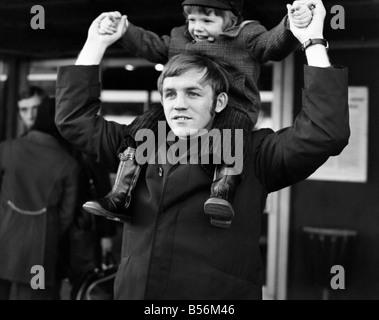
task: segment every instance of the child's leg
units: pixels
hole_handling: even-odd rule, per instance
[[[152,108],[140,117],[137,118],[128,128],[127,134],[124,138],[124,141],[119,149],[119,157],[120,161],[114,185],[109,193],[103,198],[96,201],[91,201],[87,202],[82,206],[85,210],[93,214],[104,216],[110,219],[123,222],[130,221],[132,216],[125,210],[129,207],[131,200],[131,193],[137,182],[141,168],[141,166],[135,161],[135,155],[137,144],[133,138],[139,129],[147,129],[152,130],[156,135],[158,128],[158,121],[164,120],[164,113],[162,107],[157,106]]]
[[[226,164],[224,160],[216,168],[213,182],[211,188],[211,193],[210,198],[204,203],[204,212],[211,217],[211,224],[217,227],[229,228],[234,217],[234,210],[232,205],[234,198],[235,190],[243,177],[245,173],[251,153],[249,146],[251,133],[254,127],[254,123],[249,114],[242,110],[228,106],[215,121],[214,127],[218,128],[222,133],[222,129],[228,128],[231,132],[230,150],[226,150],[236,157],[235,162],[233,166]],[[243,129],[243,141],[235,138],[235,129]],[[235,168],[237,161],[242,163],[242,170],[241,174],[236,174]],[[239,154],[238,149],[243,150],[242,159],[237,158]],[[217,146],[212,145],[214,153]],[[226,149],[222,151],[223,155]],[[223,147],[229,147],[229,145]]]
[[[141,168],[135,161],[135,148],[128,147],[124,152],[119,154],[120,161],[115,181],[111,191],[103,198],[102,198],[97,201],[89,201],[84,204],[83,208],[90,213],[106,217],[109,219],[124,222],[129,221],[131,217],[126,210],[130,203],[131,193],[137,181]]]
[[[204,207],[204,213],[210,216],[210,221],[213,226],[224,228],[229,228],[234,217],[234,210],[232,205],[234,198],[235,189],[240,182],[240,175],[231,175],[228,166],[224,164],[216,167],[215,176],[211,188],[211,194],[209,199],[205,202]]]

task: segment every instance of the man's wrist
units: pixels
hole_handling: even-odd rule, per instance
[[[327,40],[322,38],[311,38],[301,44],[302,50],[304,51],[311,46],[319,44],[323,45],[326,49],[327,51],[329,48],[329,44]]]
[[[315,44],[311,46],[310,46],[305,49],[305,53],[307,58],[308,64],[310,66],[325,68],[331,66],[331,64],[328,57],[327,50],[325,46],[321,44]]]
[[[75,64],[76,65],[96,65],[100,64],[106,50],[107,49],[107,45],[101,42],[97,41],[87,41],[84,45],[79,55]]]
[[[322,33],[320,33],[316,32],[318,33],[314,33],[307,35],[301,35],[298,39],[301,45],[302,45],[307,41],[310,39],[324,39],[324,37]]]

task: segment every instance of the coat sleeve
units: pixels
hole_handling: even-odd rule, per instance
[[[100,98],[99,66],[66,66],[59,68],[56,89],[56,114],[55,119],[57,127],[62,136],[80,150],[88,154],[104,164],[109,171],[116,173],[119,161],[117,155],[118,149],[127,133],[127,126],[110,121],[106,121],[102,116],[98,114],[101,104]]]
[[[154,33],[149,31],[147,31],[130,23],[127,30],[120,40],[118,41],[126,50],[128,52],[138,57],[142,57],[149,61],[156,63],[161,63],[165,64],[168,60],[168,56],[169,46],[171,39],[169,36],[163,36],[161,37]]]
[[[339,155],[348,143],[350,132],[349,123],[347,69],[320,68],[305,66],[304,75],[305,84],[302,99],[302,109],[296,118],[293,126],[276,132],[269,130],[259,130],[254,133],[254,162],[256,174],[268,192],[275,191],[305,179],[324,163],[329,157]]]
[[[60,204],[59,208],[60,234],[61,236],[67,231],[73,220],[77,206],[78,184],[79,168],[76,162],[72,161],[67,161],[65,166],[63,169],[63,173],[64,173],[62,181],[63,187],[63,193]]]
[[[257,22],[252,27],[252,29],[247,37],[247,47],[251,57],[261,63],[264,63],[268,61],[281,61],[291,53],[298,45],[298,40],[293,35],[287,26],[288,17],[286,15],[277,26],[270,30],[266,30],[266,28]]]

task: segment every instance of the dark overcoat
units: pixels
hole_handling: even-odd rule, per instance
[[[56,279],[56,274],[58,247],[58,241],[69,226],[73,218],[76,203],[78,168],[77,163],[52,135],[33,130],[24,136],[14,140],[2,142],[0,146],[0,267],[0,278],[19,283],[29,284],[34,274],[31,274],[31,268],[36,265],[43,266],[45,271],[45,286],[54,286]]]

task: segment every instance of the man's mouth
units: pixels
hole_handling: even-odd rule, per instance
[[[190,120],[191,118],[186,116],[180,115],[176,116],[175,117],[174,115],[173,120],[183,121]]]

